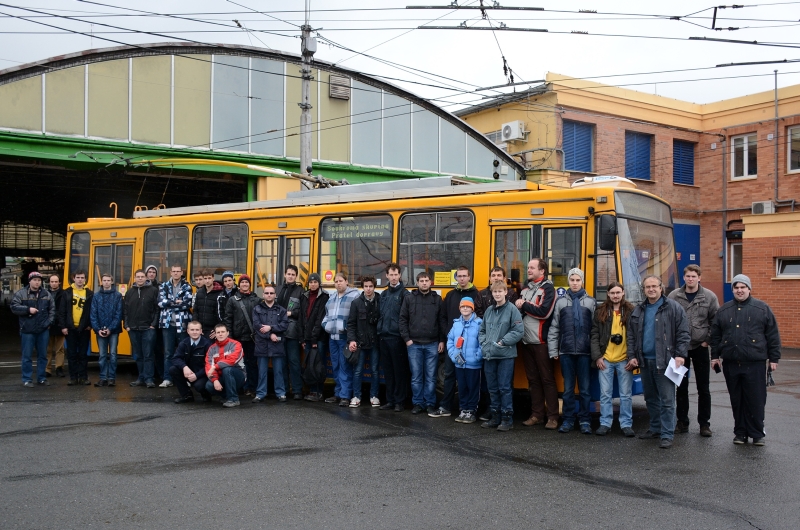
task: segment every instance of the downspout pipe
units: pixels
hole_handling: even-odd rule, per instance
[[[778,72],[777,68],[774,72],[774,110],[775,114],[774,127],[774,169],[775,173],[774,180],[774,200],[776,205],[780,202],[779,195],[779,137],[779,121],[778,98]]]

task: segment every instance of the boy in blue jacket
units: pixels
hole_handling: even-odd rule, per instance
[[[481,377],[481,372],[483,365],[483,358],[478,340],[478,336],[482,320],[474,314],[475,306],[474,300],[470,297],[465,297],[460,300],[459,309],[462,316],[455,320],[447,338],[447,349],[448,355],[455,365],[461,413],[454,421],[462,423],[474,423],[476,419],[476,411],[480,395]]]

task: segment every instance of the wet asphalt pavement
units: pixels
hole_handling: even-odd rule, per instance
[[[800,354],[785,352],[767,401],[767,447],[733,446],[731,411],[723,377],[712,373],[712,438],[700,438],[696,424],[668,450],[659,450],[657,441],[622,438],[616,419],[612,433],[603,438],[574,431],[566,435],[520,424],[528,412],[524,400],[519,400],[513,431],[501,433],[444,419],[382,411],[367,406],[351,409],[321,403],[268,401],[254,406],[245,398],[241,407],[225,410],[217,402],[174,405],[175,389],[130,388],[134,367],[123,364],[116,388],[68,387],[65,379],[52,379],[51,387],[22,388],[16,356],[7,342],[0,346],[0,527],[5,528],[466,528],[693,528],[800,528],[800,406]],[[634,398],[634,427],[638,433],[647,429],[647,415],[642,396]],[[97,381],[97,366],[90,364],[90,379]],[[696,414],[694,388],[690,414]]]

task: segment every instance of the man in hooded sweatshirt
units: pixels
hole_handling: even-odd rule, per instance
[[[202,284],[195,294],[194,304],[192,309],[193,319],[201,324],[203,333],[206,338],[213,339],[215,325],[220,322],[218,311],[218,298],[223,293],[223,288],[221,284],[214,280],[214,275],[212,269],[204,269],[201,271],[202,279]]]
[[[484,310],[482,299],[478,290],[471,282],[471,275],[469,269],[462,265],[456,269],[456,285],[446,296],[444,300],[444,307],[447,325],[444,331],[446,337],[455,321],[461,317],[460,308],[460,303],[463,298],[470,297],[474,302],[474,312],[478,318],[482,318]],[[453,408],[453,403],[456,391],[456,380],[455,365],[447,354],[444,358],[444,386],[443,395],[438,409],[428,412],[429,417],[449,417]]]
[[[66,337],[67,355],[70,377],[68,385],[89,385],[87,370],[87,355],[91,338],[90,331],[90,310],[93,294],[92,290],[85,287],[87,276],[86,271],[78,270],[73,275],[73,282],[70,287],[65,290],[61,310],[61,319],[65,326],[62,331]]]
[[[326,304],[326,314],[321,325],[330,336],[329,347],[332,368],[335,380],[335,390],[333,396],[325,400],[326,403],[334,403],[338,400],[341,407],[349,406],[353,391],[352,387],[354,367],[346,360],[345,351],[348,347],[347,338],[347,324],[352,303],[360,294],[358,290],[348,285],[347,275],[343,272],[337,272],[334,279],[335,291],[329,298]]]
[[[556,303],[548,335],[548,350],[551,358],[559,359],[564,382],[563,403],[563,423],[559,429],[560,433],[568,433],[573,427],[577,416],[582,434],[592,434],[591,425],[590,402],[591,330],[596,301],[583,289],[584,273],[580,268],[573,268],[568,271],[569,290],[563,293],[559,290],[560,295]],[[580,411],[575,413],[575,389],[576,379],[580,398]]]

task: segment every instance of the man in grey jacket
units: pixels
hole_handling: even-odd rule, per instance
[[[709,387],[710,364],[709,349],[711,325],[719,308],[718,299],[714,293],[700,285],[701,269],[697,264],[690,264],[684,268],[684,286],[671,292],[668,298],[677,302],[683,307],[688,317],[691,337],[686,364],[687,368],[694,366],[693,372],[698,395],[698,414],[697,418],[700,428],[700,435],[706,437],[713,436],[710,427],[711,399]],[[689,429],[689,376],[683,379],[677,390],[677,416],[676,433],[687,433]]]
[[[646,299],[643,303],[634,308],[630,318],[627,338],[629,359],[634,355],[626,369],[640,367],[645,400],[650,419],[650,428],[639,438],[646,439],[660,439],[660,448],[669,449],[673,442],[675,422],[675,384],[664,374],[673,357],[677,368],[683,365],[688,355],[687,350],[690,340],[688,320],[682,307],[677,302],[664,297],[662,281],[658,276],[650,275],[645,278],[643,283]]]
[[[53,298],[49,292],[42,287],[42,275],[36,271],[29,273],[29,285],[21,289],[14,294],[10,307],[13,314],[19,317],[19,321],[22,351],[22,378],[24,387],[33,387],[32,376],[33,376],[32,359],[33,348],[37,349],[37,383],[41,385],[48,385],[45,373],[47,364],[46,360],[49,331],[49,327],[55,321],[55,306]]]

